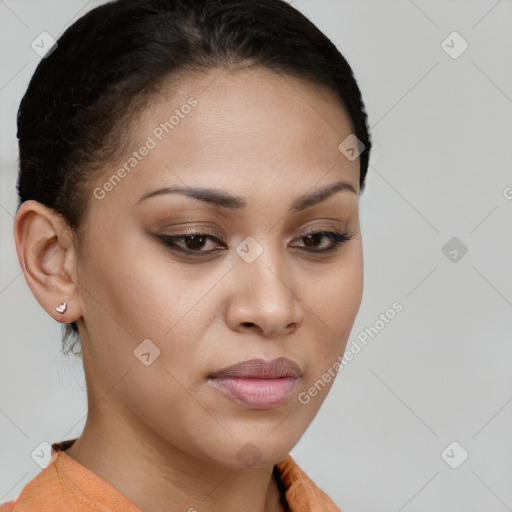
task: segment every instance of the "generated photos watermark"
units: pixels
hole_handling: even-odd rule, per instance
[[[152,130],[151,134],[147,136],[145,143],[127,159],[125,163],[107,180],[102,185],[95,188],[93,194],[96,199],[101,200],[105,198],[108,192],[112,191],[120,182],[123,178],[127,176],[153,149],[157,147],[158,143],[162,141],[167,134],[171,133],[188,114],[198,105],[198,101],[192,97],[178,109],[176,109],[174,114],[166,121],[161,123]]]
[[[297,399],[301,404],[306,405],[332,380],[336,377],[336,374],[340,372],[358,354],[368,345],[368,341],[375,338],[396,316],[400,312],[403,310],[403,306],[400,302],[396,301],[385,312],[380,314],[378,319],[370,327],[366,327],[360,332],[357,335],[346,348],[343,356],[339,356],[336,360],[307,391],[300,392]]]

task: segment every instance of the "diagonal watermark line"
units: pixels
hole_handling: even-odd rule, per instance
[[[198,96],[204,92],[216,79],[228,69],[226,68],[221,68],[217,74],[215,75],[213,79],[208,82],[198,94]]]
[[[434,474],[434,476],[429,479],[426,484],[425,484],[398,510],[398,512],[402,511],[405,507],[425,489],[439,473],[440,472],[438,472]]]
[[[6,285],[0,290],[0,296],[18,277],[24,272],[20,271],[19,271],[17,275]]]
[[[371,368],[368,368],[371,373],[398,399],[414,416],[421,421],[421,422],[435,437],[439,439],[439,437],[423,420],[414,410],[389,387]]]
[[[388,181],[372,164],[368,164],[387,184],[418,214],[435,232],[439,234],[439,232],[434,226],[431,222],[429,222],[427,218],[411,203]]]
[[[71,24],[74,19],[92,2],[92,0],[88,0],[67,22],[63,25],[62,26],[63,30],[69,24]]]
[[[510,398],[491,418],[473,435],[471,439],[473,439],[486,427],[494,420],[509,403],[512,402],[512,398]]]
[[[0,503],[4,500],[9,493],[23,480],[25,479],[25,478],[29,473],[30,472],[26,472],[8,491],[2,496],[0,498]]]
[[[0,4],[1,2],[18,20],[28,29],[29,29],[28,25],[19,17],[13,9],[6,4],[4,0],[0,0]]]
[[[88,410],[85,415],[84,415],[60,438],[66,439],[67,437],[78,424],[85,418],[86,418],[90,411],[92,411],[110,392],[133,370],[129,369],[115,384],[111,386],[111,388],[100,397],[92,407],[88,408]]]
[[[88,291],[78,279],[77,278],[76,283],[77,285],[88,294],[90,298],[96,302],[103,310],[106,314],[110,316],[115,323],[122,329],[124,330],[126,334],[130,336],[130,332],[112,315],[108,309],[103,306],[96,297]]]
[[[0,88],[0,92],[13,80],[20,74],[23,69],[27,66],[29,62],[26,62],[4,85],[3,84]]]
[[[496,293],[511,307],[512,307],[512,303],[494,287],[473,265],[471,265],[475,272],[477,272],[480,276]]]
[[[336,129],[329,123],[325,117],[321,115],[317,109],[313,107],[313,105],[299,92],[285,76],[286,75],[279,75],[280,78],[287,83],[290,88],[295,92],[298,97],[302,99],[302,101],[308,105],[311,109],[313,111],[335,132],[333,133],[337,133]]]
[[[229,471],[227,475],[213,488],[211,492],[210,492],[200,501],[204,501],[203,502],[211,496],[226,480],[229,476],[233,474],[233,471]],[[195,510],[193,509],[188,509],[191,510]]]
[[[374,129],[393,109],[413,90],[428,76],[439,63],[439,60],[411,87],[406,91],[406,93],[401,96],[390,109],[375,122],[369,129]]]
[[[0,413],[1,413],[18,429],[28,440],[29,438],[29,437],[14,421],[1,409],[0,408]]]
[[[437,28],[439,28],[439,26],[435,23],[433,19],[426,14],[413,0],[409,0],[425,17]]]
[[[284,422],[291,414],[295,412],[295,410],[291,410],[272,430],[268,435],[267,438],[271,436],[277,429],[280,425],[284,423]]]
[[[220,281],[224,279],[227,274],[233,270],[233,266],[226,272],[217,281],[217,282],[212,285],[209,290],[206,291],[202,296],[179,320],[168,330],[166,332],[163,336],[165,337],[171,331],[194,309],[201,300],[203,300],[206,295],[216,286],[217,286]]]
[[[311,192],[315,187],[315,186],[323,180],[338,164],[333,164],[326,173],[322,176],[309,188],[307,192]],[[271,232],[276,225],[287,215],[285,214],[284,214],[275,222],[267,232]]]
[[[406,296],[407,297],[414,291],[430,276],[438,267],[438,265],[437,265],[427,274],[428,275],[417,284]]]
[[[477,229],[494,211],[500,206],[498,205],[496,205],[480,222],[480,223],[475,226],[470,232],[471,233]]]
[[[512,511],[512,508],[502,499],[498,496],[494,490],[490,488],[488,484],[478,475],[476,473],[473,469],[472,472],[475,476],[492,494],[510,511]]]
[[[14,217],[9,210],[7,210],[0,202],[0,208],[6,212],[13,220],[14,218]]]
[[[102,512],[105,510],[91,498],[69,475],[63,472],[59,473],[60,478],[60,482],[73,492],[80,502],[86,505],[86,509],[89,510],[92,505],[98,512]],[[65,483],[66,481],[61,477],[64,476],[69,483],[67,484]],[[70,483],[72,486],[68,484]]]
[[[493,80],[475,63],[476,62],[472,60],[473,65],[493,84],[512,104],[512,98]]]
[[[498,0],[494,5],[470,28],[473,29],[484,19],[485,19],[490,12],[494,10],[497,5],[501,3],[502,0]]]

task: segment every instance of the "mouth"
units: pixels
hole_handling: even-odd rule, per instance
[[[271,361],[255,359],[236,364],[210,375],[209,380],[218,390],[232,399],[240,405],[253,409],[266,409],[278,406],[290,396],[302,374],[300,367],[289,359],[282,357]]]

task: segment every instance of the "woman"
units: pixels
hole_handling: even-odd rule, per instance
[[[289,454],[314,418],[333,383],[362,298],[363,260],[358,198],[364,188],[371,145],[361,95],[349,65],[332,43],[306,18],[283,0],[117,0],[93,9],[67,29],[38,66],[20,106],[18,120],[20,163],[18,190],[20,201],[14,225],[17,254],[27,282],[41,306],[65,327],[65,340],[80,345],[88,392],[88,417],[81,437],[54,442],[48,466],[24,487],[17,500],[2,504],[1,512],[74,510],[153,511],[159,510],[330,511],[341,510],[299,467]]]

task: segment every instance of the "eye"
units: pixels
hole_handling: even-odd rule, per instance
[[[325,230],[321,231],[317,230],[309,230],[297,240],[304,240],[306,249],[307,252],[322,253],[334,251],[340,247],[345,242],[353,238],[354,235],[346,231],[341,232],[334,230]],[[326,247],[318,249],[318,245],[322,246],[321,242],[324,238],[332,241]]]
[[[175,235],[156,235],[159,240],[173,251],[193,257],[209,255],[227,249],[219,237],[211,234],[191,230],[186,233]],[[295,245],[295,247],[304,247],[304,251],[315,253],[324,253],[334,251],[345,242],[353,238],[354,235],[346,231],[341,232],[334,230],[309,230],[296,240],[304,240],[305,245]],[[326,245],[321,243],[324,239],[331,242]],[[225,247],[215,249],[215,245],[222,245]]]
[[[209,245],[222,244],[222,241],[216,236],[210,234],[198,232],[191,230],[188,233],[176,235],[158,235],[158,238],[167,246],[172,250],[193,256],[200,255],[211,254],[219,251],[210,247],[210,250],[204,250],[205,247],[208,248],[208,242],[216,242]]]

